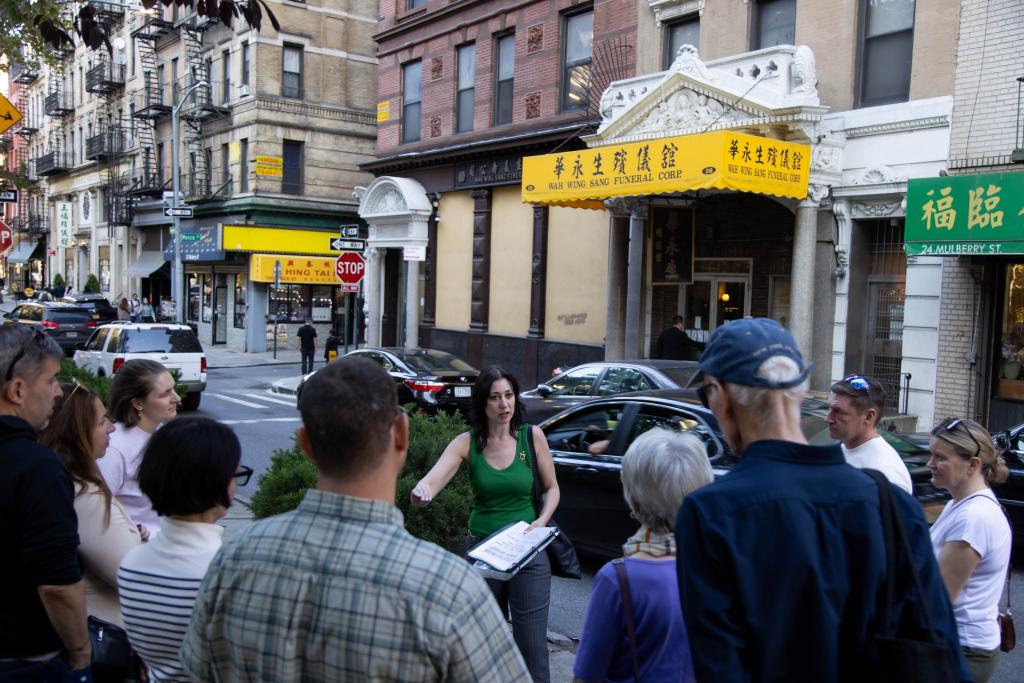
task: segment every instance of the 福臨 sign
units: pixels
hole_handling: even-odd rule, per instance
[[[602,209],[601,200],[612,197],[653,195],[705,189],[727,189],[800,199],[806,197],[811,159],[811,147],[804,145],[728,131],[715,132],[659,139],[530,157],[523,159],[522,196],[523,202]]]
[[[908,181],[904,242],[907,255],[975,255],[1024,253],[1024,171],[914,179]]]

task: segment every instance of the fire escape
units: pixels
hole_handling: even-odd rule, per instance
[[[35,167],[35,160],[29,157],[29,146],[39,129],[40,121],[40,113],[31,104],[29,86],[39,78],[39,70],[34,67],[19,64],[12,66],[11,72],[12,80],[20,86],[18,90],[17,107],[23,117],[15,129],[15,134],[21,138],[21,142],[15,146],[11,170],[24,181],[19,191],[18,203],[12,227],[18,230],[29,231],[43,223],[42,216],[32,214],[31,195],[39,192]]]
[[[156,136],[156,123],[172,113],[172,99],[157,67],[156,48],[158,42],[173,34],[173,24],[157,15],[145,17],[144,23],[130,33],[138,45],[139,63],[143,78],[143,87],[132,94],[131,116],[137,120],[136,133],[139,149],[139,164],[127,189],[127,195],[159,197],[164,185],[157,157]]]
[[[44,153],[35,160],[37,176],[49,176],[70,171],[70,166],[66,146],[66,134],[64,128],[65,118],[75,112],[70,93],[66,91],[63,70],[54,69],[48,76],[48,88],[44,103],[44,114],[53,119]]]
[[[181,22],[181,40],[185,52],[186,74],[180,92],[186,92],[194,84],[205,80],[206,85],[200,86],[187,102],[182,105],[180,117],[185,123],[182,139],[184,143],[188,175],[181,189],[186,201],[196,201],[213,197],[220,188],[213,187],[210,153],[204,146],[204,122],[228,114],[227,108],[214,103],[214,85],[209,61],[205,60],[203,54],[203,31],[215,23],[204,17],[194,15]]]
[[[106,164],[106,215],[109,226],[131,224],[131,202],[128,193],[130,178],[121,175],[120,169],[125,150],[125,122],[116,106],[125,87],[125,65],[112,62],[108,53],[101,53],[100,61],[94,64],[86,73],[85,89],[98,95],[100,102],[94,113],[93,130],[96,134],[86,140],[86,158]],[[124,18],[124,6],[118,3],[101,2],[90,0],[109,35]]]

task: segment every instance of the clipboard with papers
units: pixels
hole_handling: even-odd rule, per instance
[[[557,527],[540,527],[528,533],[526,531],[530,525],[525,522],[516,522],[506,526],[489,536],[471,549],[467,554],[470,559],[474,560],[474,567],[486,578],[502,580],[509,580],[521,569],[549,545],[558,533]]]

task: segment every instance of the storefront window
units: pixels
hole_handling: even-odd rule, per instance
[[[233,326],[238,329],[245,329],[246,303],[247,274],[235,274],[235,281],[234,312],[234,321]]]
[[[1005,307],[1003,312],[1002,329],[1001,359],[997,395],[1005,398],[1024,399],[1024,379],[1021,372],[1024,361],[1024,263],[1007,264],[1005,280]]]
[[[302,323],[310,312],[310,285],[303,285],[286,284],[278,288],[270,286],[270,314],[276,314],[282,322]]]
[[[187,308],[188,321],[193,322],[197,322],[199,318],[200,304],[200,275],[192,273],[188,277],[188,310]]]
[[[73,258],[66,258],[65,263],[64,276],[66,288],[70,288],[75,283],[74,264]]]
[[[99,280],[101,290],[106,291],[110,291],[110,262],[109,258],[98,258]]]
[[[330,322],[332,318],[332,286],[313,286],[311,300],[312,320],[315,322]]]
[[[211,322],[212,308],[213,304],[212,300],[213,294],[212,276],[206,273],[202,276],[202,322]]]

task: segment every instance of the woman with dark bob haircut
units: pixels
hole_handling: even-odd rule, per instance
[[[480,373],[473,389],[471,403],[471,429],[453,440],[427,475],[417,483],[410,495],[413,505],[426,506],[449,483],[464,461],[468,464],[474,505],[469,521],[469,540],[473,544],[512,523],[521,521],[530,524],[530,529],[547,525],[559,504],[559,492],[553,461],[544,435],[538,427],[523,423],[524,408],[519,398],[519,385],[515,378],[500,367],[491,366]],[[541,552],[509,581],[487,580],[503,614],[511,611],[514,638],[534,681],[547,683],[550,679],[546,637],[550,591],[550,566],[547,553]],[[535,509],[533,494],[533,468],[530,461],[531,439],[544,494],[542,510]]]
[[[136,524],[142,524],[154,534],[159,531],[160,521],[148,498],[139,488],[138,473],[143,451],[152,435],[160,426],[176,416],[180,402],[172,375],[167,368],[154,360],[136,359],[125,362],[113,379],[110,397],[110,415],[115,424],[105,456],[99,461],[99,468],[112,494],[120,501]]]
[[[130,641],[147,666],[152,681],[187,679],[177,654],[190,620],[196,594],[210,562],[221,546],[223,528],[215,523],[226,514],[238,485],[245,485],[252,473],[252,469],[240,467],[240,444],[231,428],[207,417],[188,417],[171,422],[155,432],[145,448],[138,474],[139,486],[162,519],[161,532],[147,543],[128,552],[118,570],[118,588],[125,625]]]

